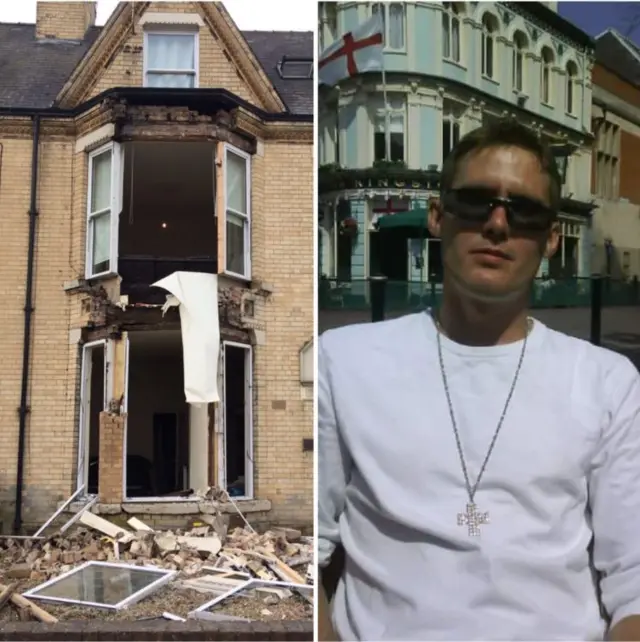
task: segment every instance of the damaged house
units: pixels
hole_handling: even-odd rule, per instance
[[[240,509],[252,523],[313,524],[313,93],[311,32],[241,32],[221,2],[120,2],[104,27],[95,26],[96,2],[37,2],[37,24],[0,24],[0,236],[4,255],[1,263],[0,520],[4,532],[34,529],[73,493],[78,493],[69,510],[95,496],[94,512],[136,514],[149,523],[178,525],[200,512],[213,511],[210,488],[222,489],[222,511]]]

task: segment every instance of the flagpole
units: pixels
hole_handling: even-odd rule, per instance
[[[382,83],[384,106],[385,136],[385,157],[387,161],[391,160],[390,128],[390,116],[387,95],[385,58],[383,49],[382,56],[382,67],[381,71],[382,77]]]

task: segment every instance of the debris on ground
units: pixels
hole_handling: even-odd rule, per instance
[[[62,534],[58,531],[39,539],[0,537],[0,621],[27,619],[46,621],[99,618],[112,620],[162,618],[183,619],[203,604],[229,592],[251,579],[310,586],[312,582],[313,539],[302,535],[298,529],[275,528],[259,534],[243,519],[245,526],[227,532],[228,519],[222,515],[200,515],[191,530],[157,531],[137,518],[130,518],[125,527],[85,510],[74,527]],[[35,597],[24,598],[23,593],[76,568],[88,561],[127,564],[177,571],[175,579],[126,609],[116,610],[97,609],[86,605],[45,602],[34,603]],[[214,611],[225,617],[255,620],[300,620],[313,618],[311,591],[296,591],[280,584],[253,589],[250,597],[235,595],[216,604]]]

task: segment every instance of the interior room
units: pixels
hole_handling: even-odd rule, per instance
[[[232,496],[239,497],[248,496],[252,493],[250,486],[250,471],[246,469],[252,466],[252,453],[250,415],[251,365],[251,351],[241,346],[225,344],[225,397],[224,401],[226,454],[225,469],[227,491]]]
[[[185,400],[182,343],[180,329],[129,332],[128,392],[126,452],[126,485],[128,498],[178,496],[189,488],[189,407]]]
[[[123,279],[123,293],[130,294],[129,288],[135,289],[136,284],[147,285],[178,270],[188,270],[212,273],[216,271],[217,240],[214,204],[215,200],[214,169],[215,143],[167,142],[143,142],[124,144],[124,172],[123,207],[119,224],[119,251],[118,270]]]
[[[105,404],[105,343],[99,343],[83,347],[83,372],[81,420],[81,442],[79,450],[79,455],[81,459],[79,467],[81,479],[79,479],[80,484],[85,483],[87,494],[98,494],[99,470],[98,462],[99,452],[99,418]]]

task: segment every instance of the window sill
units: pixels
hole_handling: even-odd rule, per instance
[[[383,49],[383,53],[404,54],[408,53],[405,45],[404,47],[396,49],[394,48],[388,47],[384,47]]]
[[[546,107],[550,109],[554,109],[553,105],[547,102],[541,100],[540,103],[540,105]]]
[[[464,64],[459,61],[454,60],[453,58],[445,57],[443,55],[443,62],[453,65],[467,72],[467,68]]]
[[[577,114],[572,113],[565,110],[565,115],[577,121],[578,119],[578,118]]]
[[[495,86],[499,86],[500,84],[497,80],[483,73],[484,74],[481,74],[482,79],[487,81],[495,85]]]
[[[250,284],[252,280],[251,275],[247,276],[236,273],[223,269],[220,275],[246,284]]]
[[[170,501],[162,500],[151,501],[147,498],[140,498],[139,500],[125,499],[122,503],[112,504],[98,503],[90,511],[100,515],[114,515],[122,513],[140,515],[146,514],[153,515],[181,515],[204,514],[214,514],[218,512],[233,514],[236,510],[232,502],[195,501],[189,498]],[[252,499],[232,498],[244,514],[271,511],[271,500],[261,499]],[[64,513],[75,513],[85,505],[85,501],[74,501]],[[65,503],[59,502],[58,508]]]
[[[109,272],[98,274],[94,276],[84,276],[85,283],[91,286],[95,284],[100,283],[104,281],[110,280],[119,276],[117,272],[113,271],[114,272]]]

